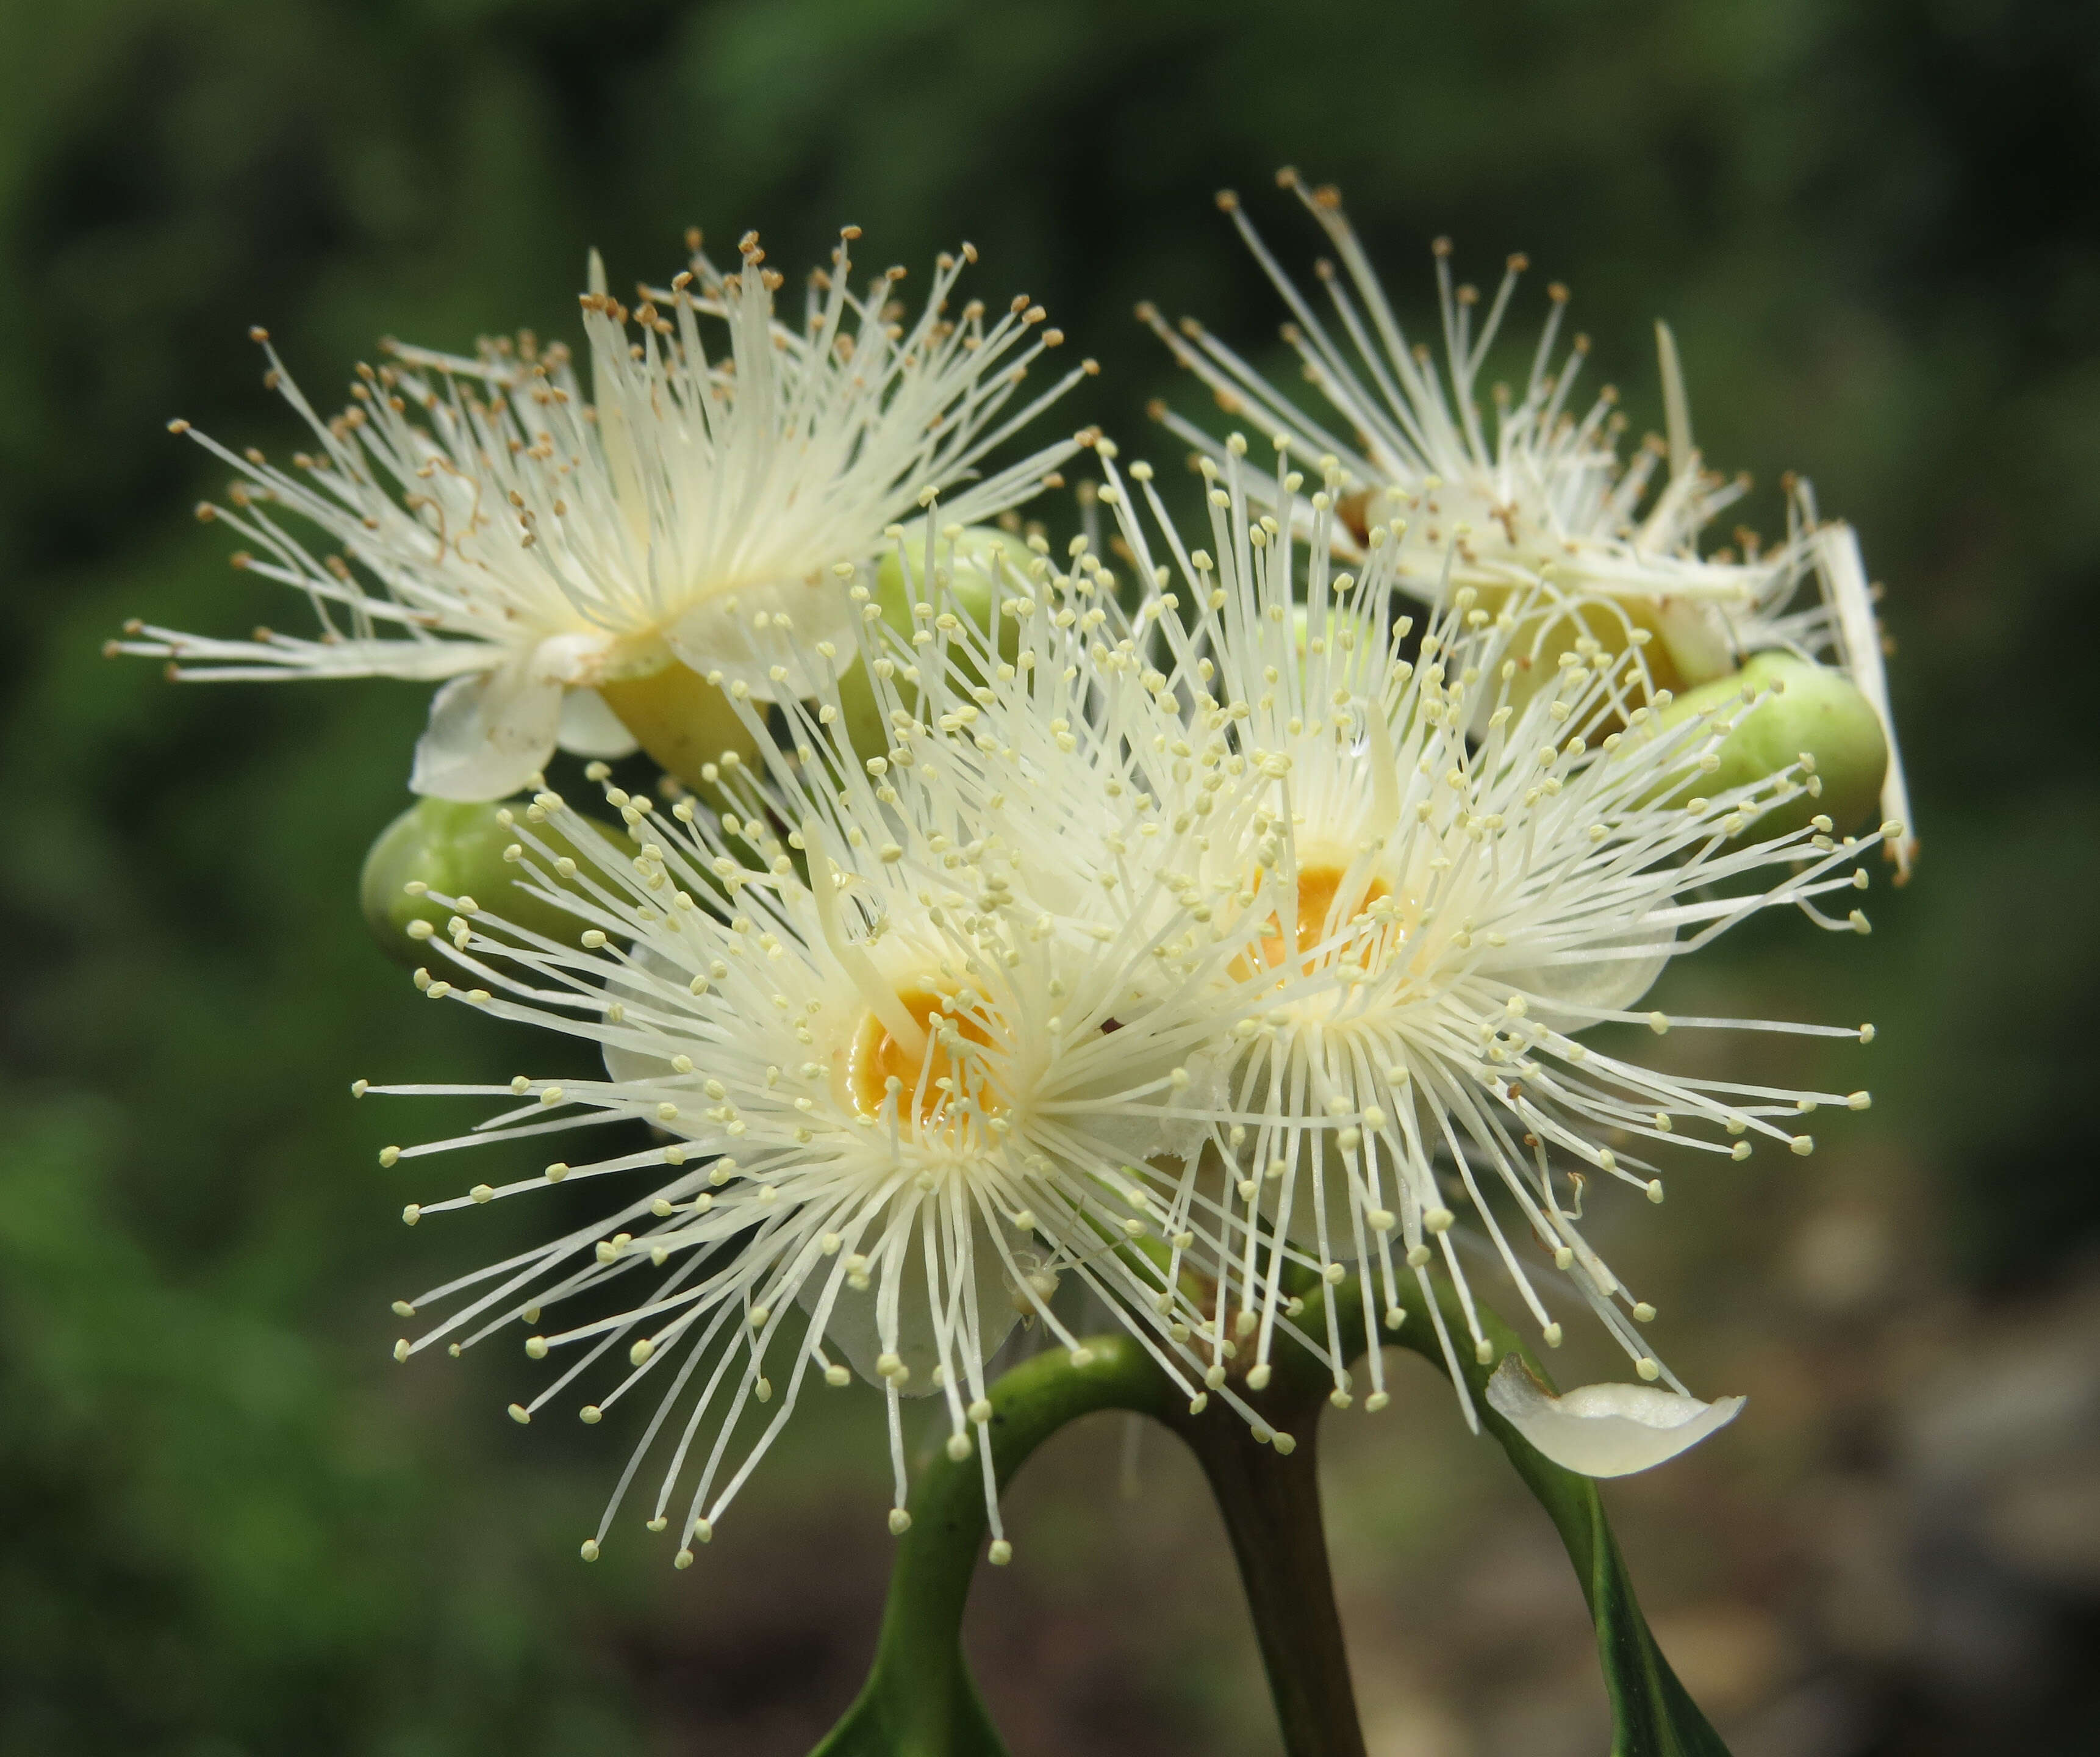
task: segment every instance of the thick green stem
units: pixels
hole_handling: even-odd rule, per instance
[[[956,1463],[939,1454],[920,1470],[911,1496],[911,1529],[901,1538],[873,1669],[862,1693],[814,1757],[1005,1757],[961,1655],[961,1614],[989,1526],[977,1458]],[[994,1413],[988,1424],[995,1480],[1001,1490],[1036,1447],[1065,1424],[1098,1410],[1122,1409],[1166,1419],[1175,1388],[1137,1344],[1126,1336],[1094,1338],[1088,1363],[1076,1367],[1063,1351],[1048,1352],[1008,1371],[990,1389]]]

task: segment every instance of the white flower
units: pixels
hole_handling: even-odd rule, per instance
[[[1505,1356],[1487,1387],[1488,1402],[1549,1459],[1565,1468],[1593,1477],[1617,1477],[1646,1470],[1680,1454],[1733,1419],[1746,1400],[1738,1395],[1708,1402],[1652,1386],[1609,1383],[1580,1387],[1557,1396],[1548,1393],[1515,1353]]]
[[[1623,648],[1635,630],[1660,638],[1636,662],[1652,686],[1675,690],[1726,675],[1748,654],[1780,648],[1840,665],[1881,716],[1890,747],[1882,815],[1908,825],[1910,817],[1883,673],[1882,642],[1855,533],[1847,524],[1820,521],[1808,484],[1789,478],[1787,537],[1770,551],[1742,532],[1743,553],[1700,554],[1699,533],[1748,488],[1708,471],[1693,442],[1685,384],[1670,331],[1657,324],[1668,431],[1621,464],[1616,440],[1625,423],[1608,386],[1584,409],[1573,399],[1588,338],[1557,352],[1568,290],[1558,283],[1519,394],[1493,386],[1492,424],[1484,413],[1480,377],[1527,262],[1514,256],[1484,314],[1477,289],[1453,284],[1449,240],[1434,245],[1442,320],[1442,358],[1406,337],[1332,188],[1308,189],[1288,170],[1278,174],[1325,230],[1339,261],[1317,265],[1334,309],[1325,319],[1278,263],[1229,192],[1219,199],[1296,320],[1283,331],[1310,382],[1341,419],[1339,432],[1322,424],[1192,319],[1176,331],[1149,305],[1140,312],[1232,416],[1255,419],[1312,470],[1333,457],[1343,472],[1330,538],[1343,557],[1361,563],[1370,528],[1404,517],[1389,563],[1395,584],[1418,600],[1437,604],[1467,585],[1492,609],[1503,594],[1552,586],[1526,637],[1547,663],[1586,634]],[[1224,454],[1214,436],[1161,409],[1168,428],[1215,461]],[[1907,835],[1890,849],[1906,872],[1914,844]]]
[[[417,792],[465,801],[514,792],[560,747],[588,755],[624,755],[636,739],[608,701],[645,722],[681,664],[717,682],[741,678],[763,697],[770,689],[752,656],[753,625],[788,618],[808,640],[839,632],[844,601],[830,576],[866,566],[892,522],[940,492],[972,483],[950,504],[954,517],[982,519],[1026,497],[1073,444],[1056,444],[977,480],[981,461],[1088,370],[1091,362],[1014,413],[1008,406],[1030,362],[1062,338],[1024,297],[988,324],[982,304],[947,308],[970,248],[941,258],[924,307],[907,325],[893,299],[898,268],[852,292],[845,230],[830,270],[813,276],[800,329],[775,320],[779,276],[748,234],[738,271],[721,275],[696,248],[693,269],[630,312],[607,294],[595,254],[582,305],[591,370],[588,398],[565,347],[490,342],[473,360],[395,347],[394,364],[360,368],[348,409],[325,420],[313,410],[270,349],[270,380],[311,427],[320,448],[288,471],[196,436],[241,473],[227,509],[204,507],[254,545],[236,562],[304,593],[322,624],[318,639],[259,631],[253,641],[213,640],[137,625],[112,649],[170,657],[178,678],[240,679],[379,675],[440,682],[410,783]],[[670,718],[734,723],[716,695],[686,679]],[[272,510],[306,520],[342,553],[319,553]],[[727,351],[712,351],[703,318],[726,326]]]
[[[1179,723],[1141,665],[1099,562],[1005,577],[1004,616],[1020,625],[1016,656],[1003,661],[973,621],[945,607],[953,558],[928,530],[930,599],[910,644],[869,621],[866,655],[893,747],[863,763],[847,743],[833,654],[769,625],[757,645],[783,699],[777,743],[740,680],[730,686],[769,772],[730,760],[715,780],[739,808],[721,815],[610,791],[638,851],[623,859],[544,790],[516,819],[517,861],[535,894],[591,923],[582,950],[503,924],[474,901],[451,898],[450,973],[417,976],[426,991],[602,1046],[604,1078],[519,1077],[509,1088],[417,1085],[360,1090],[485,1094],[511,1103],[468,1136],[388,1152],[393,1160],[606,1123],[642,1122],[669,1138],[409,1210],[411,1220],[589,1179],[618,1194],[605,1216],[401,1306],[457,1308],[398,1355],[527,1326],[528,1355],[572,1362],[512,1413],[527,1421],[616,1351],[613,1386],[582,1409],[591,1423],[629,1395],[655,1394],[656,1410],[586,1555],[595,1555],[630,1481],[659,1441],[668,1451],[649,1522],[702,1542],[792,1413],[811,1369],[841,1384],[853,1366],[886,1390],[899,1530],[905,1524],[902,1395],[945,1399],[951,1457],[982,1456],[997,1560],[1008,1554],[991,1487],[986,1363],[1019,1318],[1040,1321],[1062,1346],[1081,1347],[1048,1298],[1064,1277],[1097,1293],[1199,1406],[1206,1393],[1190,1338],[1207,1321],[1180,1290],[1184,1253],[1219,1243],[1187,1159],[1208,1130],[1186,1115],[1216,1106],[1215,996],[1245,949],[1182,885],[1211,821],[1233,822],[1233,784],[1201,826],[1162,827],[1149,773],[1177,762],[1149,733]],[[753,1402],[775,1405],[755,1437],[738,1444],[736,1423]],[[541,826],[587,854],[584,865],[556,854]],[[864,615],[878,608],[859,585],[840,596]]]
[[[1256,1256],[1295,1243],[1331,1282],[1362,1273],[1366,1325],[1400,1323],[1396,1274],[1449,1274],[1478,1359],[1491,1360],[1453,1223],[1468,1207],[1551,1345],[1561,1337],[1515,1247],[1528,1233],[1624,1348],[1642,1378],[1678,1384],[1637,1331],[1654,1313],[1598,1256],[1581,1230],[1588,1186],[1630,1188],[1661,1202],[1660,1151],[1742,1160],[1759,1141],[1810,1152],[1804,1115],[1822,1104],[1864,1108],[1868,1096],[1786,1089],[1651,1066],[1630,1049],[1577,1040],[1599,1023],[1871,1037],[1871,1029],[1670,1017],[1639,1005],[1662,969],[1764,908],[1792,905],[1829,929],[1865,931],[1864,914],[1828,915],[1817,899],[1865,885],[1856,857],[1899,829],[1838,841],[1828,819],[1759,840],[1759,814],[1803,787],[1798,768],[1704,795],[1734,713],[1762,699],[1755,690],[1671,723],[1647,702],[1626,656],[1586,638],[1536,688],[1515,689],[1531,656],[1519,636],[1535,607],[1513,598],[1492,614],[1462,586],[1405,659],[1410,620],[1392,614],[1397,542],[1390,523],[1366,529],[1361,576],[1333,572],[1340,470],[1303,502],[1286,457],[1255,504],[1235,435],[1221,470],[1209,460],[1210,546],[1189,546],[1173,528],[1142,464],[1132,468],[1152,518],[1140,519],[1111,461],[1105,490],[1140,569],[1195,611],[1189,624],[1159,614],[1166,686],[1194,704],[1192,721],[1232,724],[1237,748],[1267,783],[1242,844],[1218,843],[1208,879],[1243,886],[1236,901],[1263,925],[1219,1000],[1220,1031],[1240,1047],[1213,1140],[1231,1165],[1244,1255],[1239,1272],[1258,1363],[1267,1362],[1282,1290]],[[1385,1397],[1375,1335],[1366,1335],[1374,1404]],[[1458,1380],[1453,1340],[1432,1298],[1431,1316]],[[1307,594],[1293,602],[1302,523]]]

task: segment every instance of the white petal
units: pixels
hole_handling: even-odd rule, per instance
[[[1655,607],[1662,638],[1682,678],[1688,684],[1697,684],[1727,675],[1739,662],[1728,627],[1718,608],[1709,601],[1681,594],[1661,597]]]
[[[558,740],[560,749],[581,757],[615,760],[633,754],[640,747],[635,737],[618,718],[594,688],[572,688],[567,691],[562,702]]]
[[[1881,719],[1887,745],[1887,763],[1882,800],[1882,818],[1904,826],[1905,833],[1890,845],[1901,875],[1907,877],[1918,843],[1909,830],[1912,815],[1887,689],[1880,626],[1873,608],[1872,592],[1855,532],[1848,523],[1834,523],[1815,536],[1818,581],[1837,630],[1838,644],[1846,673],[1873,705]]]
[[[1674,933],[1669,926],[1646,928],[1630,934],[1585,938],[1579,950],[1564,955],[1568,962],[1543,961],[1497,973],[1498,978],[1536,997],[1536,1009],[1544,1021],[1575,1030],[1593,1022],[1594,1012],[1628,1010],[1646,995],[1669,963]]]
[[[645,1009],[660,1011],[668,1002],[674,1009],[678,1004],[677,997],[686,990],[686,980],[670,959],[645,941],[638,941],[629,949],[626,962],[633,975],[608,982],[607,992]],[[603,1045],[603,1059],[608,1079],[616,1083],[635,1085],[667,1084],[682,1079],[673,1068],[669,1053],[657,1057],[609,1040]],[[668,1038],[660,1026],[633,1027],[646,1037]]]
[[[901,1389],[908,1396],[927,1396],[942,1388],[933,1382],[933,1370],[940,1360],[918,1219],[915,1215],[898,1273],[897,1323],[893,1351],[911,1372]],[[970,1226],[968,1273],[974,1287],[977,1317],[977,1358],[988,1360],[1017,1322],[1020,1316],[997,1245],[980,1213]],[[842,1284],[826,1325],[825,1338],[869,1384],[886,1384],[876,1366],[886,1349],[879,1331],[877,1309],[883,1284],[879,1256],[870,1288],[863,1293]],[[827,1284],[832,1264],[825,1261],[797,1287],[796,1299],[813,1313]],[[867,1230],[860,1249],[867,1251],[882,1237],[890,1216],[887,1210]],[[1010,1252],[1027,1249],[1031,1236],[1007,1228],[1006,1242]],[[959,1365],[970,1359],[972,1350],[959,1335],[951,1344]]]
[[[562,709],[562,688],[558,683],[532,681],[515,664],[500,672],[459,678],[439,689],[433,700],[428,726],[417,747],[409,786],[419,794],[462,801],[483,801],[503,797],[518,790],[553,756]]]
[[[1506,1356],[1488,1385],[1489,1404],[1548,1459],[1564,1468],[1591,1477],[1617,1477],[1645,1470],[1674,1457],[1730,1422],[1745,1405],[1740,1395],[1707,1403],[1683,1394],[1642,1384],[1604,1384],[1577,1388],[1557,1397],[1546,1392],[1516,1355]]]
[[[735,593],[709,596],[687,609],[663,630],[665,640],[677,657],[704,678],[720,670],[726,682],[743,682],[761,700],[781,700],[814,694],[855,657],[858,648],[846,585],[827,573],[820,573],[813,584],[790,581],[740,589]],[[789,633],[757,630],[754,620],[760,615],[787,616]],[[829,660],[816,650],[820,641],[833,647]],[[770,674],[776,665],[786,669],[788,676],[776,680]]]

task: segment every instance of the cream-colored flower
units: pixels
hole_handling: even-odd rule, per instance
[[[489,342],[472,360],[397,347],[389,365],[361,368],[347,409],[325,419],[311,407],[269,347],[270,379],[311,426],[319,448],[287,470],[196,435],[240,473],[227,507],[202,509],[248,540],[240,563],[300,591],[320,619],[320,636],[217,640],[135,625],[112,649],[170,657],[177,678],[228,680],[385,675],[439,684],[410,780],[416,792],[459,800],[492,800],[515,791],[560,748],[587,755],[620,756],[642,739],[671,768],[691,766],[685,742],[739,744],[736,721],[712,685],[741,679],[762,698],[773,690],[754,653],[768,625],[792,626],[805,645],[841,635],[845,598],[834,576],[868,568],[888,527],[942,492],[955,518],[982,519],[1028,497],[1074,445],[1068,440],[981,476],[984,460],[1092,366],[1088,364],[1017,408],[1016,391],[1038,354],[1062,339],[1025,297],[992,319],[973,301],[951,312],[949,302],[973,248],[940,259],[923,307],[907,323],[896,300],[898,268],[854,291],[845,230],[829,269],[814,276],[799,325],[775,316],[779,277],[748,234],[735,272],[720,273],[696,246],[692,268],[631,311],[609,295],[595,254],[582,304],[589,366],[588,392],[564,346]]]
[[[1623,650],[1635,634],[1654,638],[1635,663],[1650,687],[1679,690],[1727,675],[1749,654],[1780,649],[1839,666],[1876,709],[1889,740],[1882,817],[1908,824],[1908,806],[1886,685],[1881,636],[1855,534],[1848,524],[1821,521],[1807,483],[1789,480],[1785,538],[1768,550],[1745,532],[1736,547],[1701,554],[1700,535],[1748,486],[1710,472],[1694,443],[1684,378],[1670,330],[1657,325],[1667,430],[1621,461],[1616,395],[1608,386],[1584,408],[1574,394],[1589,340],[1560,341],[1569,294],[1559,283],[1519,391],[1498,382],[1484,399],[1481,378],[1527,263],[1514,256],[1491,300],[1453,280],[1449,241],[1434,245],[1442,322],[1441,354],[1406,335],[1331,187],[1310,190],[1287,170],[1279,176],[1326,232],[1338,260],[1317,265],[1332,310],[1324,316],[1269,251],[1234,195],[1219,198],[1293,316],[1283,333],[1339,425],[1330,426],[1285,395],[1236,351],[1191,319],[1174,329],[1149,305],[1140,313],[1232,417],[1280,436],[1301,468],[1318,472],[1330,457],[1342,472],[1329,534],[1340,555],[1361,563],[1370,530],[1404,519],[1388,563],[1397,588],[1432,606],[1469,586],[1485,607],[1520,594],[1535,607],[1523,638],[1545,664],[1586,638]],[[1222,461],[1220,440],[1163,408],[1159,418],[1202,454]],[[1890,849],[1906,872],[1914,844],[1908,834]]]
[[[783,705],[765,718],[741,679],[730,686],[761,767],[731,759],[712,781],[735,806],[721,814],[611,791],[635,851],[624,858],[545,790],[514,818],[516,864],[536,899],[589,924],[580,944],[504,924],[501,899],[452,898],[449,931],[428,935],[451,965],[418,973],[426,992],[583,1040],[602,1053],[603,1076],[520,1076],[508,1088],[403,1085],[360,1090],[485,1095],[506,1106],[470,1135],[390,1151],[387,1162],[611,1123],[649,1124],[658,1143],[558,1162],[536,1177],[420,1205],[412,1221],[587,1181],[609,1192],[602,1216],[401,1306],[450,1313],[398,1353],[528,1330],[527,1354],[567,1364],[512,1413],[527,1421],[597,1371],[613,1380],[581,1408],[588,1423],[632,1396],[654,1397],[656,1410],[586,1555],[594,1554],[645,1455],[665,1455],[649,1523],[703,1542],[792,1415],[811,1371],[840,1385],[856,1370],[889,1397],[897,1530],[906,1522],[901,1397],[925,1393],[946,1401],[951,1456],[983,1458],[995,1560],[1005,1560],[986,1440],[986,1363],[1019,1318],[1039,1321],[1063,1347],[1081,1348],[1049,1296],[1066,1278],[1096,1293],[1199,1404],[1207,1394],[1194,1334],[1207,1321],[1180,1289],[1184,1254],[1220,1247],[1189,1166],[1220,1097],[1215,998],[1246,947],[1185,885],[1253,784],[1240,763],[1200,822],[1162,824],[1156,805],[1179,733],[1095,556],[1059,572],[1039,549],[1028,577],[1001,563],[1001,616],[1019,627],[1010,658],[950,599],[958,526],[925,528],[912,638],[887,630],[868,588],[833,586],[857,617],[889,750],[857,757],[827,642],[806,647],[774,623],[757,642]],[[754,1403],[773,1406],[753,1438],[736,1425]]]
[[[1158,629],[1160,687],[1189,703],[1192,730],[1222,724],[1263,786],[1242,841],[1217,841],[1200,880],[1260,925],[1215,1001],[1220,1034],[1237,1047],[1225,1099],[1211,1115],[1240,1260],[1226,1266],[1220,1297],[1254,1353],[1257,1388],[1287,1308],[1280,1269],[1295,1251],[1331,1282],[1362,1274],[1373,1404],[1385,1399],[1374,1324],[1401,1322],[1396,1276],[1449,1275],[1480,1360],[1493,1352],[1477,1317],[1455,1222],[1468,1210],[1550,1345],[1562,1335],[1518,1249],[1528,1236],[1624,1349],[1640,1377],[1683,1389],[1639,1333],[1653,1313],[1584,1236],[1585,1204],[1615,1189],[1662,1200],[1665,1159],[1745,1159],[1759,1141],[1808,1153],[1807,1112],[1866,1106],[1868,1095],[1784,1088],[1656,1066],[1622,1040],[1586,1040],[1600,1024],[1870,1039],[1872,1029],[1667,1016],[1642,1004],[1664,968],[1763,910],[1793,907],[1828,929],[1865,932],[1863,912],[1824,903],[1866,885],[1859,857],[1900,828],[1839,840],[1827,817],[1767,834],[1759,819],[1813,783],[1797,763],[1729,785],[1718,772],[1734,721],[1770,694],[1755,687],[1674,720],[1652,705],[1627,655],[1585,638],[1541,679],[1526,679],[1532,602],[1512,597],[1492,611],[1461,586],[1410,648],[1411,620],[1393,613],[1401,534],[1392,522],[1365,530],[1361,573],[1335,571],[1342,470],[1306,496],[1286,454],[1258,496],[1235,435],[1209,477],[1207,544],[1193,545],[1176,530],[1142,464],[1132,467],[1136,500],[1103,448],[1122,536],[1155,593],[1139,620]],[[1463,1394],[1454,1340],[1432,1297],[1428,1308]]]

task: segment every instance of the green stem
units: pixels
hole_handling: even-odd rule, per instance
[[[1332,1587],[1317,1485],[1316,1438],[1332,1371],[1304,1349],[1286,1344],[1273,1353],[1271,1383],[1260,1393],[1239,1389],[1269,1428],[1296,1441],[1287,1455],[1256,1442],[1239,1416],[1214,1397],[1202,1415],[1135,1340],[1122,1335],[1090,1339],[1084,1366],[1052,1350],[1009,1371],[990,1390],[995,1479],[1001,1490],[1036,1447],[1066,1422],[1099,1410],[1120,1409],[1153,1417],[1179,1434],[1196,1454],[1218,1501],[1241,1571],[1289,1757],[1361,1757],[1363,1750]],[[922,1468],[910,1498],[914,1524],[901,1541],[874,1667],[861,1694],[814,1757],[1006,1757],[963,1660],[960,1624],[988,1524],[978,1460],[955,1463],[940,1454]],[[1723,1746],[1665,1662],[1635,1603],[1594,1483],[1550,1463],[1485,1403],[1491,1368],[1465,1351],[1457,1366],[1479,1417],[1552,1519],[1568,1551],[1593,1618],[1615,1724],[1614,1757],[1727,1757]],[[1305,1335],[1327,1334],[1329,1304],[1349,1362],[1362,1352],[1365,1331],[1360,1284],[1310,1291],[1296,1322]],[[1406,1315],[1401,1329],[1383,1337],[1450,1372],[1418,1288],[1403,1284],[1397,1303]],[[1524,1350],[1515,1334],[1483,1308],[1478,1314],[1493,1359]],[[1467,1334],[1454,1295],[1439,1294],[1444,1322],[1455,1338]]]
[[[953,1462],[940,1453],[920,1470],[910,1498],[912,1526],[901,1539],[873,1667],[861,1694],[812,1757],[1005,1757],[964,1661],[960,1639],[963,1609],[989,1526],[978,1460]],[[1008,1371],[989,1390],[994,1411],[989,1427],[995,1480],[1001,1490],[1039,1444],[1066,1423],[1096,1410],[1118,1408],[1165,1419],[1178,1393],[1136,1341],[1118,1335],[1092,1339],[1089,1364],[1075,1367],[1063,1350],[1045,1353]]]
[[[1298,1442],[1287,1458],[1255,1441],[1240,1417],[1222,1407],[1172,1423],[1198,1459],[1224,1521],[1244,1587],[1288,1757],[1364,1757],[1365,1750],[1332,1583],[1318,1487],[1316,1442],[1321,1400],[1316,1396],[1306,1407],[1273,1394],[1261,1400],[1264,1414]]]

